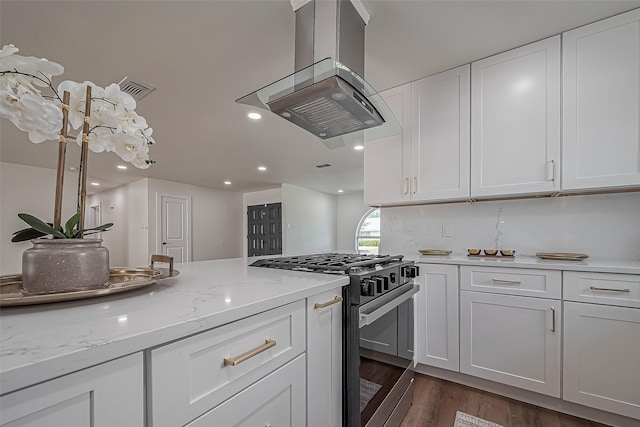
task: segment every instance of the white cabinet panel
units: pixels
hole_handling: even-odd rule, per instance
[[[241,427],[270,426],[304,426],[306,421],[305,410],[305,365],[304,356],[300,356],[291,362],[252,385],[184,427],[234,426]]]
[[[500,267],[472,266],[460,266],[460,289],[466,290],[528,296],[560,299],[562,292],[562,275],[560,271]]]
[[[636,10],[563,33],[563,189],[584,189],[605,187],[640,186],[640,8]]]
[[[409,185],[410,164],[411,100],[411,85],[410,83],[379,93],[395,115],[403,130],[403,134],[365,142],[364,165],[364,203],[373,206],[397,203],[410,200]]]
[[[640,275],[581,272],[565,271],[563,274],[563,296],[564,300],[640,308]]]
[[[563,376],[563,399],[634,418],[640,419],[640,369],[638,363],[640,359],[640,309],[581,303],[564,302],[564,353]]]
[[[142,353],[137,353],[55,379],[18,391],[0,397],[1,417],[1,426],[6,427],[51,427],[55,426],[74,427],[83,427],[144,426],[144,385]]]
[[[460,291],[460,372],[560,398],[561,336],[561,312],[560,301],[556,300],[468,291]]]
[[[342,423],[342,312],[343,304],[341,300],[342,288],[337,289],[307,298],[307,363],[310,368],[308,372],[307,395],[307,427],[340,427]]]
[[[460,199],[469,198],[470,118],[470,65],[468,64],[412,83],[412,106],[411,183],[411,200],[439,200]]]
[[[420,264],[422,285],[421,290],[416,296],[417,316],[416,320],[417,328],[417,347],[416,362],[454,371],[459,371],[458,275],[458,267],[453,265]]]
[[[472,107],[471,112],[471,196],[485,196],[552,192],[560,189],[559,180],[560,152],[560,35],[478,61],[471,64]]]

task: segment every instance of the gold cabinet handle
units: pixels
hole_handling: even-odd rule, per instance
[[[631,290],[626,288],[624,289],[605,288],[596,287],[592,286],[589,288],[592,290],[599,291],[603,291],[622,292],[629,293],[630,291]]]
[[[270,423],[269,423],[264,426],[266,427],[272,427],[274,426]]]
[[[276,345],[276,341],[269,338],[265,339],[265,344],[248,351],[235,358],[229,357],[224,357],[224,366],[236,366],[241,363],[259,354]]]
[[[409,179],[405,177],[404,179],[403,192],[406,195],[408,193]]]
[[[413,186],[412,190],[413,194],[416,194],[417,190],[417,177],[414,176],[413,179]]]
[[[552,326],[551,331],[554,332],[556,331],[556,314],[555,307],[551,307],[552,315]]]
[[[521,284],[521,281],[519,280],[512,280],[502,279],[492,278],[492,280],[494,283],[513,284]]]
[[[555,165],[555,160],[550,160],[548,164],[548,166],[547,177],[549,181],[555,181],[556,170]]]
[[[343,298],[339,296],[335,296],[335,298],[334,299],[324,303],[315,303],[314,306],[315,309],[319,309],[324,308],[329,306],[340,302],[343,301]]]

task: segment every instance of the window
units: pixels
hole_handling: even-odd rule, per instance
[[[380,209],[372,209],[363,216],[358,225],[356,232],[356,239],[355,246],[358,253],[377,254],[380,242]]]

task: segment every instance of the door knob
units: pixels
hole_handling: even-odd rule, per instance
[[[161,244],[165,245],[168,243],[164,242]]]

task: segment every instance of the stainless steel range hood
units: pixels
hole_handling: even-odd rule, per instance
[[[402,130],[392,112],[376,91],[361,76],[364,72],[364,28],[369,16],[359,0],[290,0],[296,14],[295,64],[296,72],[237,100],[237,102],[268,110],[315,135],[330,149],[360,143],[370,140],[400,134]]]

